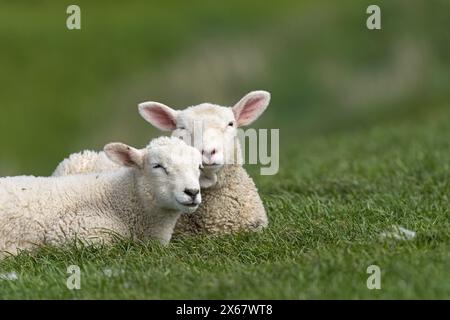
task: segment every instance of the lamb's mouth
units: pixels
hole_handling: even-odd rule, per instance
[[[222,167],[222,164],[203,164],[204,169],[216,169]]]
[[[191,208],[195,208],[195,207],[199,206],[199,203],[193,202],[187,203],[183,203],[177,200],[178,203],[183,206]]]

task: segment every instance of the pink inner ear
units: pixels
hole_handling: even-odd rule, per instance
[[[149,116],[156,126],[172,130],[176,128],[176,124],[174,120],[171,115],[168,114],[163,108],[159,107],[154,107],[149,110]]]
[[[263,111],[261,102],[263,101],[263,98],[252,98],[247,101],[247,102],[243,108],[243,109],[239,115],[239,123],[245,124],[254,121],[261,113]]]
[[[120,151],[118,154],[118,155],[122,160],[125,166],[130,166],[130,167],[135,165],[135,164],[132,159],[130,153],[126,151]]]

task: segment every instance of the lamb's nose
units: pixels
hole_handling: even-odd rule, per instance
[[[198,189],[185,189],[184,192],[186,194],[192,198],[194,201],[196,197],[199,194],[200,190]]]
[[[217,149],[214,148],[210,150],[203,149],[202,151],[202,155],[207,158],[210,159],[217,153]]]

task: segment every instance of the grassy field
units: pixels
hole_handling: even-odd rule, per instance
[[[260,234],[242,234],[237,236],[177,238],[166,248],[153,243],[121,243],[109,248],[91,248],[59,250],[48,248],[32,255],[26,254],[0,262],[2,273],[17,273],[17,281],[0,281],[0,294],[2,298],[58,298],[191,299],[224,299],[245,298],[264,299],[343,298],[450,298],[450,213],[449,209],[450,173],[450,129],[448,108],[439,108],[433,114],[421,119],[420,124],[410,121],[366,129],[348,134],[321,137],[284,150],[280,178],[255,176],[270,217],[270,228]],[[393,225],[402,226],[417,233],[413,240],[382,240],[379,235]],[[66,268],[74,263],[82,269],[81,290],[71,291],[66,288]],[[372,264],[378,265],[382,271],[381,290],[367,290],[367,267]]]
[[[44,0],[23,2],[0,0],[0,176],[30,174],[48,176],[63,158],[82,149],[101,149],[107,142],[120,141],[139,147],[160,134],[141,119],[136,111],[137,103],[153,99],[178,109],[205,101],[230,105],[251,90],[262,89],[272,92],[272,104],[255,126],[280,129],[280,173],[273,177],[259,176],[257,167],[248,167],[259,188],[270,218],[270,227],[262,233],[216,237],[177,238],[166,248],[154,243],[121,243],[109,248],[49,248],[0,261],[0,299],[143,298],[262,298],[450,298],[450,64],[449,1],[396,0],[382,2],[382,31],[370,31],[365,27],[366,9],[372,1],[277,1],[275,5],[263,5],[256,0],[158,2],[154,1],[109,1],[107,5],[86,0],[78,0],[82,13],[82,30],[68,31],[65,26],[66,7],[73,2]],[[417,232],[413,240],[382,239],[380,235],[396,225]],[[81,290],[71,292],[66,286],[68,265],[81,267]],[[367,266],[374,264],[381,268],[381,290],[367,290]]]

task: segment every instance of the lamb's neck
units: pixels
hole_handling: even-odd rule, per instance
[[[95,177],[97,187],[104,186],[104,195],[108,201],[102,198],[101,202],[104,206],[104,211],[115,216],[128,226],[130,234],[135,238],[141,240],[155,239],[166,245],[170,241],[175,225],[181,213],[179,211],[166,209],[160,207],[156,204],[153,189],[145,177],[135,169],[128,168],[115,171]],[[94,199],[90,199],[97,203],[99,202]]]
[[[141,230],[142,237],[144,240],[153,239],[157,240],[163,244],[168,244],[172,236],[176,223],[180,216],[181,212],[174,210],[167,210],[159,208],[154,207],[154,210],[148,210],[142,220],[142,224],[138,226]]]
[[[99,190],[105,190],[98,195],[101,199],[93,199],[93,203],[102,203],[104,211],[108,212],[123,221],[129,228],[132,233],[134,230],[136,221],[142,216],[144,215],[145,209],[139,197],[136,180],[137,170],[130,168],[122,168],[118,170],[100,174],[95,176],[95,182]]]
[[[139,199],[143,209],[143,214],[137,217],[136,232],[143,240],[154,239],[158,240],[163,244],[167,244],[170,240],[177,221],[181,214],[178,210],[163,208],[156,203],[154,192],[151,186],[144,177],[140,179],[137,179],[137,190]]]

